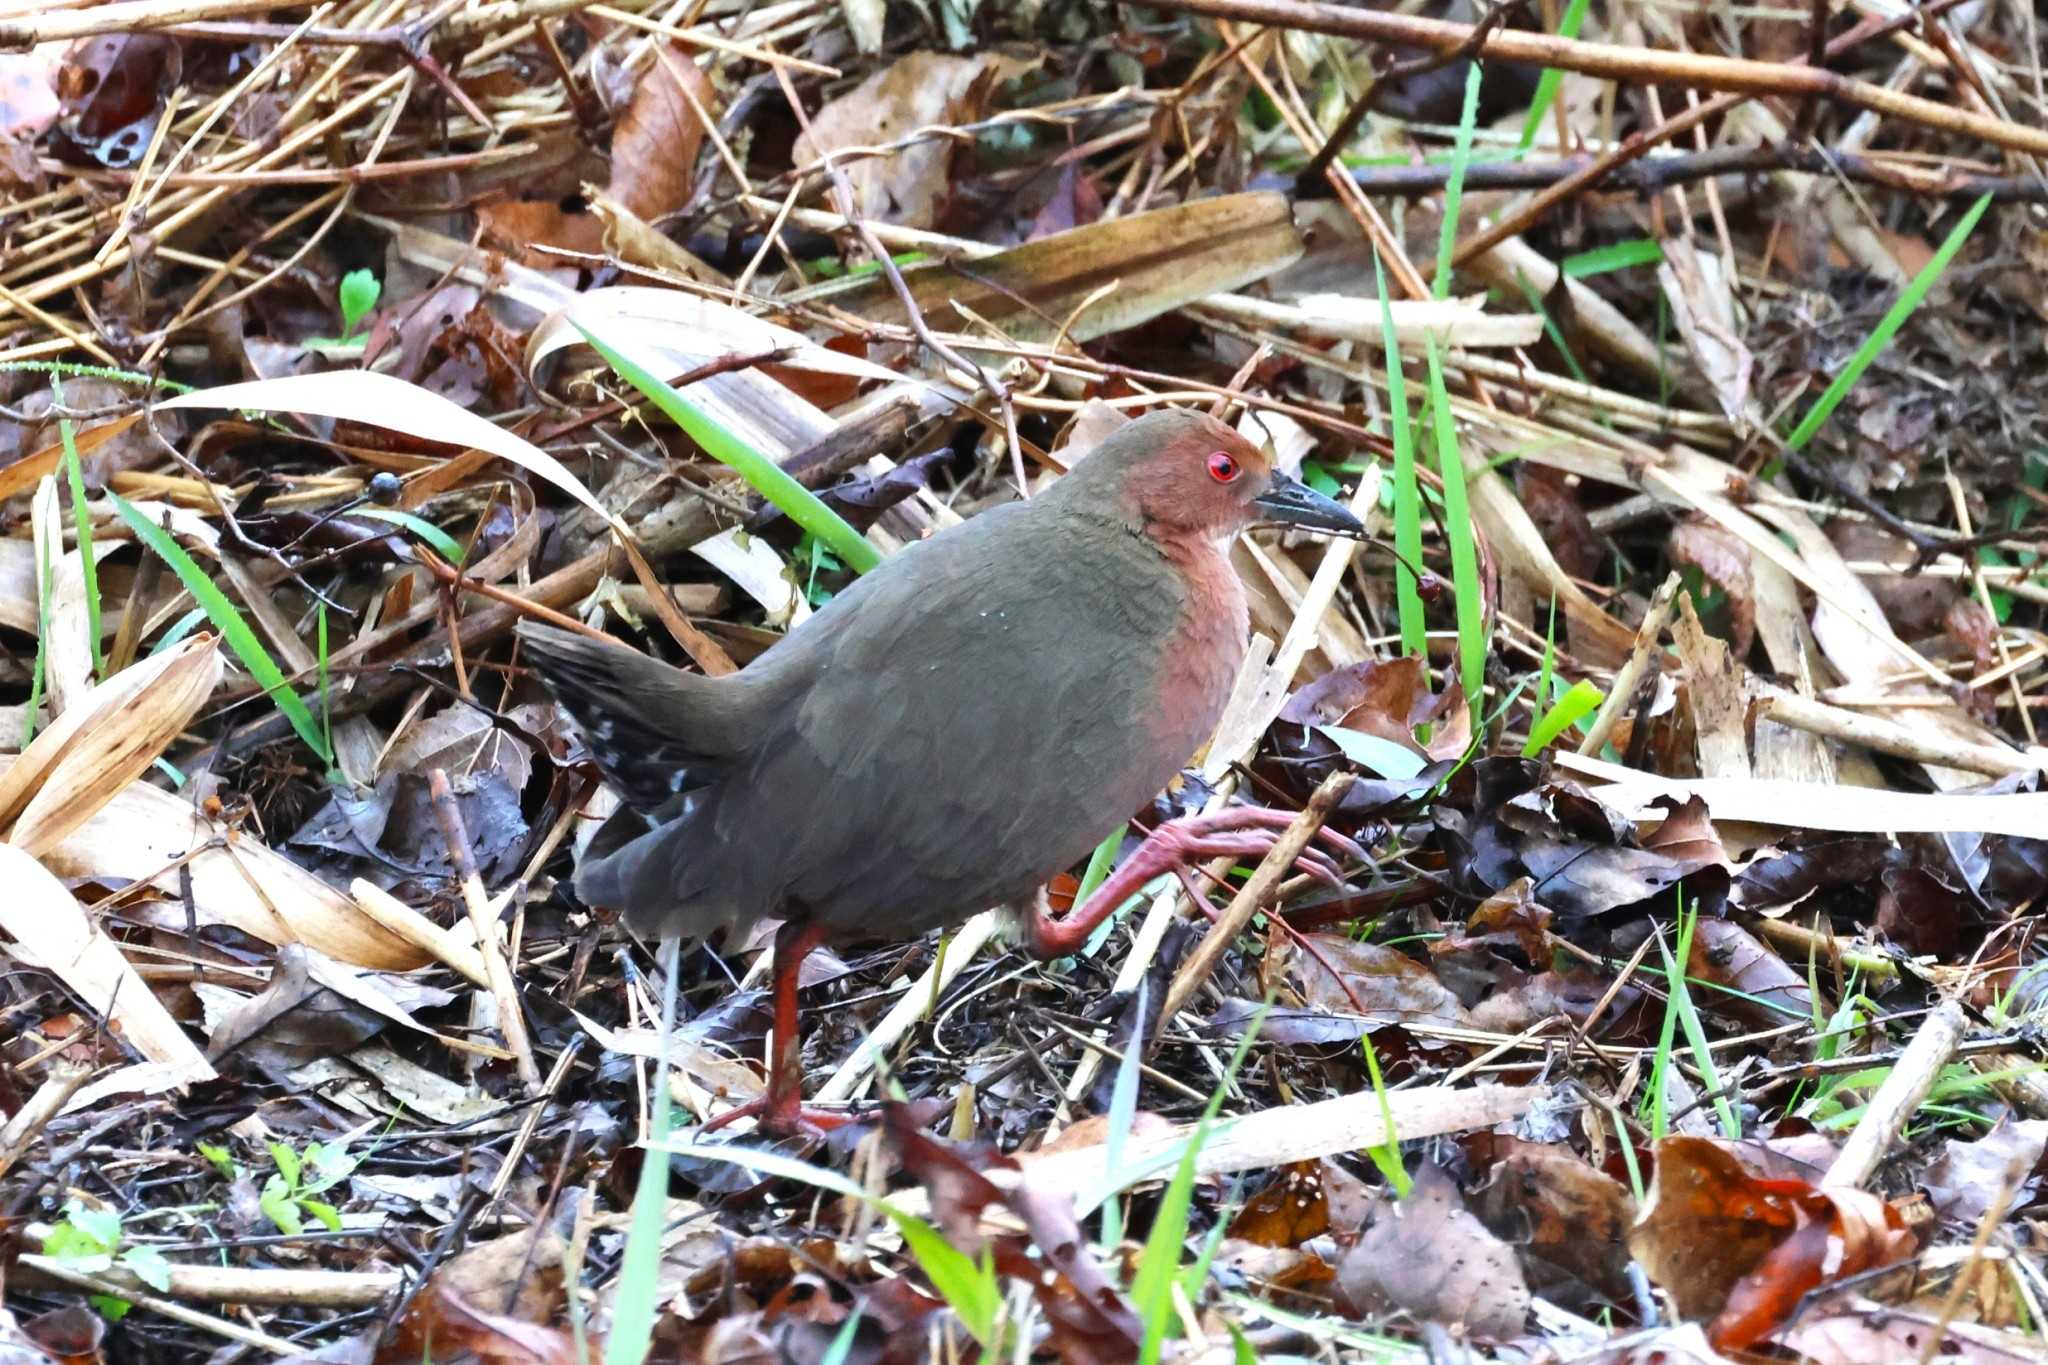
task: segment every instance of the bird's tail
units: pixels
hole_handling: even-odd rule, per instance
[[[617,789],[628,808],[654,817],[684,794],[715,781],[745,747],[753,717],[738,679],[716,679],[690,674],[624,646],[528,622],[517,628],[526,656],[580,730],[586,746],[607,783]]]

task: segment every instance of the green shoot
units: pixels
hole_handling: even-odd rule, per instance
[[[1130,1291],[1133,1306],[1145,1331],[1139,1359],[1142,1365],[1158,1365],[1173,1315],[1173,1292],[1178,1282],[1180,1249],[1185,1239],[1191,1207],[1197,1159],[1221,1105],[1231,1078],[1235,1078],[1260,1030],[1265,1015],[1263,1006],[1240,1040],[1225,1071],[1225,1079],[1214,1089],[1157,1209]]]
[[[345,275],[339,285],[338,299],[342,314],[344,340],[351,338],[361,322],[375,307],[381,295],[381,283],[370,269],[357,269]]]
[[[677,1010],[679,941],[672,937],[663,944],[659,959],[664,984],[660,1030],[653,1084],[647,1087],[650,1112],[614,1302],[612,1327],[605,1346],[604,1365],[642,1365],[649,1352],[657,1317],[663,1232],[666,1228],[670,1163],[665,1152],[672,1126],[669,1057]]]
[[[1135,1117],[1141,1068],[1140,1059],[1143,1052],[1142,1022],[1146,1016],[1149,980],[1140,978],[1135,1015],[1141,1026],[1134,1033],[1119,1064],[1113,1087],[1105,1143],[1105,1177],[1113,1183],[1121,1166],[1124,1143]],[[1100,1245],[1106,1252],[1114,1249],[1122,1240],[1122,1203],[1113,1197],[1104,1204]]]
[[[332,764],[332,751],[309,708],[287,682],[281,669],[233,604],[171,535],[124,499],[109,491],[109,500],[140,541],[168,564],[246,669],[282,711],[298,735],[324,763]]]
[[[949,1244],[930,1223],[904,1211],[845,1176],[774,1151],[721,1144],[675,1143],[664,1135],[659,1142],[650,1137],[649,1158],[643,1169],[658,1169],[665,1189],[666,1165],[651,1158],[661,1154],[728,1163],[756,1173],[797,1182],[868,1205],[889,1218],[927,1278],[984,1347],[993,1353],[993,1339],[1000,1326],[1001,1291],[991,1260],[973,1260]],[[606,1365],[618,1365],[608,1353]]]
[[[1604,694],[1591,682],[1581,679],[1574,684],[1532,727],[1522,752],[1524,757],[1534,757],[1558,739],[1561,734],[1597,709],[1604,700]]]
[[[1690,992],[1685,970],[1697,924],[1697,908],[1680,908],[1676,950],[1659,938],[1659,950],[1663,959],[1667,988],[1667,1003],[1652,1073],[1652,1138],[1661,1138],[1668,1132],[1668,1096],[1665,1082],[1673,1065],[1675,1033],[1682,1027],[1726,1137],[1734,1141],[1742,1136],[1741,1125],[1718,1074],[1705,1032]]]
[[[827,544],[809,531],[804,531],[793,555],[794,561],[805,568],[804,595],[814,609],[823,605],[835,596],[833,592],[818,585],[816,581],[818,573],[836,571],[844,568],[843,561]]]
[[[1381,305],[1384,354],[1388,384],[1388,414],[1394,451],[1393,486],[1395,537],[1397,614],[1404,655],[1427,659],[1426,614],[1413,568],[1422,565],[1422,498],[1416,469],[1414,433],[1409,419],[1405,376],[1397,342],[1384,266],[1375,247],[1375,268]]]
[[[96,1274],[120,1266],[161,1294],[170,1289],[170,1264],[159,1251],[149,1247],[123,1247],[125,1235],[120,1214],[115,1210],[91,1208],[75,1198],[66,1202],[63,1219],[43,1238],[43,1254],[82,1274]],[[91,1295],[90,1302],[108,1320],[119,1320],[132,1306],[127,1300],[105,1295]]]
[[[1878,355],[1882,353],[1956,255],[1992,201],[1988,193],[1976,200],[1951,230],[1939,248],[1898,297],[1870,335],[1806,413],[1785,443],[1795,452],[1809,442]]]
[[[400,510],[374,506],[359,506],[351,510],[350,515],[387,522],[407,529],[427,544],[452,565],[461,566],[466,556],[465,548],[445,531],[419,516]]]
[[[1443,214],[1436,271],[1432,284],[1434,296],[1440,299],[1449,297],[1453,271],[1451,264],[1458,232],[1463,183],[1470,160],[1482,73],[1481,64],[1475,61],[1469,64],[1462,111],[1445,188]]]
[[[1532,311],[1538,315],[1545,335],[1557,349],[1575,379],[1581,383],[1591,383],[1589,377],[1578,361],[1562,331],[1557,325],[1546,304],[1542,295],[1522,272],[1517,270],[1515,278],[1517,285],[1523,293]]]
[[[53,516],[48,529],[48,537],[37,537],[37,614],[38,626],[35,657],[32,666],[30,694],[25,709],[23,748],[34,738],[36,714],[41,703],[48,667],[48,642],[51,630],[50,601],[55,569],[50,540],[59,536]]]
[[[849,1360],[863,1315],[863,1305],[857,1303],[819,1361],[819,1365],[843,1365]]]
[[[1545,68],[1541,74],[1528,112],[1523,123],[1515,159],[1525,156],[1532,146],[1538,130],[1555,99],[1561,84],[1562,72],[1555,68]],[[1574,39],[1580,30],[1589,7],[1589,0],[1571,0],[1560,22],[1556,36],[1566,39]],[[1566,149],[1559,148],[1561,155]]]
[[[1662,264],[1664,257],[1660,241],[1648,238],[1636,238],[1592,249],[1565,257],[1559,264],[1559,268],[1568,279],[1580,279],[1623,269]]]
[[[94,674],[104,679],[106,663],[101,647],[102,607],[92,535],[90,515],[86,502],[81,463],[76,443],[74,426],[70,418],[62,418],[59,425],[67,481],[71,499],[76,538],[81,559],[87,616],[87,633]],[[60,382],[53,376],[52,385],[57,403],[63,402]]]
[[[865,573],[881,563],[878,549],[770,458],[761,454],[696,407],[675,388],[579,325],[578,330],[602,358],[708,453],[735,471],[747,484],[791,518],[800,528],[817,536],[857,573]]]
[[[318,1196],[350,1176],[361,1160],[337,1144],[309,1143],[302,1153],[281,1142],[268,1143],[277,1170],[267,1179],[259,1195],[259,1208],[285,1235],[296,1236],[305,1231],[303,1215],[308,1214],[333,1233],[343,1230],[338,1209]]]
[[[1450,543],[1458,633],[1460,676],[1467,702],[1478,716],[1483,697],[1487,641],[1476,546],[1461,454],[1438,349],[1432,337],[1427,343],[1428,383],[1433,413],[1438,472],[1442,482],[1446,537]]]
[[[1378,1101],[1386,1134],[1384,1141],[1366,1149],[1368,1155],[1398,1199],[1405,1199],[1412,1187],[1412,1180],[1407,1174],[1401,1156],[1389,1097],[1371,1040],[1368,1034],[1360,1039],[1374,1093]]]
[[[332,737],[332,714],[330,680],[328,626],[325,602],[320,602],[316,612],[316,640],[318,687],[321,706],[321,727],[323,740],[330,755],[334,752]]]

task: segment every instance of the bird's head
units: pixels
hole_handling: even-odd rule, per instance
[[[1160,409],[1128,424],[1083,458],[1063,482],[1098,505],[1111,500],[1146,533],[1161,539],[1188,537],[1228,538],[1258,522],[1283,522],[1345,535],[1361,535],[1364,527],[1346,508],[1276,468],[1267,453],[1216,418],[1192,410]]]

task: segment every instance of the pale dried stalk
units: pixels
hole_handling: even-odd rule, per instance
[[[1161,1019],[1170,1019],[1189,1002],[1251,919],[1262,908],[1356,779],[1349,770],[1338,770],[1325,778],[1289,827],[1281,835],[1175,975],[1163,1004]]]
[[[1968,1026],[1960,997],[1950,996],[1924,1018],[1918,1031],[1871,1099],[1863,1116],[1822,1179],[1822,1186],[1861,1186],[1871,1177],[1895,1137],[1931,1089],[1940,1072],[1955,1053]]]

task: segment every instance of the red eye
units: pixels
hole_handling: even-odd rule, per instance
[[[1208,457],[1207,468],[1211,477],[1219,483],[1229,483],[1237,479],[1241,471],[1237,461],[1226,452],[1216,451]]]

